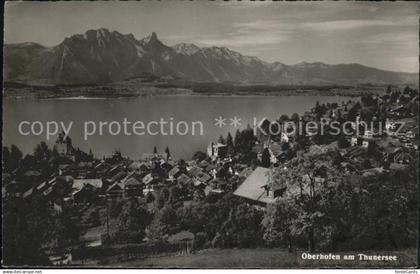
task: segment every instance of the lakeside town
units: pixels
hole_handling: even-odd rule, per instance
[[[79,150],[69,136],[60,135],[52,149],[44,143],[39,144],[32,155],[24,155],[17,146],[3,147],[3,178],[2,193],[3,203],[4,263],[8,265],[118,265],[124,262],[141,267],[143,259],[164,254],[174,255],[193,254],[201,250],[262,247],[275,248],[281,247],[292,253],[297,251],[396,250],[415,248],[417,236],[418,122],[418,91],[408,87],[401,89],[389,87],[381,95],[363,94],[360,99],[340,103],[317,104],[302,115],[279,115],[278,121],[263,120],[259,127],[266,129],[292,121],[301,126],[311,122],[328,127],[334,122],[348,127],[349,135],[322,134],[312,130],[296,131],[293,135],[282,132],[265,134],[250,127],[221,137],[208,145],[207,151],[194,152],[191,160],[173,159],[169,148],[150,147],[150,152],[139,152],[140,160],[126,158],[118,151],[108,157],[97,159],[92,151],[86,152]],[[359,128],[363,121],[374,128]]]

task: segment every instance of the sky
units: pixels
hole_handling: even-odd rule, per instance
[[[164,0],[158,1],[145,0],[136,2],[99,1],[49,2],[6,2],[5,13],[5,43],[36,42],[46,46],[58,45],[66,37],[92,29],[105,28],[126,34],[132,33],[138,40],[155,32],[160,40],[169,46],[182,42],[193,43],[199,46],[224,46],[246,55],[256,56],[265,61],[292,64],[303,62],[322,62],[330,64],[347,63],[358,63],[391,71],[419,72],[419,3],[411,2],[271,2],[234,1],[229,2],[200,0],[191,1],[181,0]]]

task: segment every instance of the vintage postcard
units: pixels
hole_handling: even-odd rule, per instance
[[[2,266],[9,268],[252,268],[301,269],[330,268],[417,268],[418,264],[419,70],[419,4],[415,2],[299,2],[247,1],[162,1],[68,1],[62,2],[12,1],[4,3],[2,177]]]

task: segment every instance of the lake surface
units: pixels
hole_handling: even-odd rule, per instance
[[[349,101],[350,97],[328,96],[281,96],[277,97],[259,96],[217,97],[195,96],[163,96],[155,97],[123,98],[86,100],[82,98],[41,100],[29,99],[4,99],[3,122],[3,139],[4,145],[16,144],[24,153],[31,153],[37,144],[42,141],[46,141],[50,146],[54,144],[56,136],[47,141],[45,134],[37,136],[33,135],[23,136],[18,131],[18,125],[23,121],[33,122],[38,120],[44,124],[48,121],[62,122],[66,124],[74,121],[70,133],[74,146],[86,151],[91,149],[96,157],[110,154],[117,149],[127,156],[133,159],[140,159],[143,153],[151,153],[155,145],[160,153],[168,146],[173,157],[177,159],[190,159],[195,151],[205,151],[210,141],[216,141],[220,135],[226,136],[229,131],[234,136],[236,129],[229,119],[236,117],[240,119],[241,129],[254,124],[254,118],[258,121],[265,117],[271,120],[277,119],[283,114],[290,115],[294,113],[302,114],[314,106],[317,100],[321,103]],[[99,122],[115,122],[112,129],[115,134],[117,127],[116,123],[123,124],[124,118],[129,122],[133,123],[139,121],[146,125],[151,121],[158,121],[162,119],[168,123],[163,132],[169,133],[169,121],[175,128],[174,135],[163,135],[159,125],[153,124],[152,133],[159,131],[159,135],[151,135],[144,129],[145,135],[139,136],[132,132],[132,126],[128,126],[130,135],[124,134],[123,128],[118,135],[112,135],[107,126],[103,127],[102,136],[99,135]],[[92,121],[89,130],[93,130],[93,122],[97,128],[96,133],[85,140],[85,121]],[[220,116],[225,119],[226,125],[221,128],[215,125],[215,119]],[[198,134],[200,126],[196,123],[194,127],[192,122],[200,122],[203,126],[203,135]],[[175,134],[185,132],[185,122],[189,127],[188,135]],[[178,133],[176,127],[180,121],[185,121]],[[195,130],[195,135],[191,135],[193,126]],[[25,131],[30,129],[26,124]]]

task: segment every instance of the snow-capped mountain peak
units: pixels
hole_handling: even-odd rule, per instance
[[[180,43],[172,47],[175,51],[176,53],[181,54],[188,55],[192,55],[201,50],[200,49],[198,46],[190,43]]]

